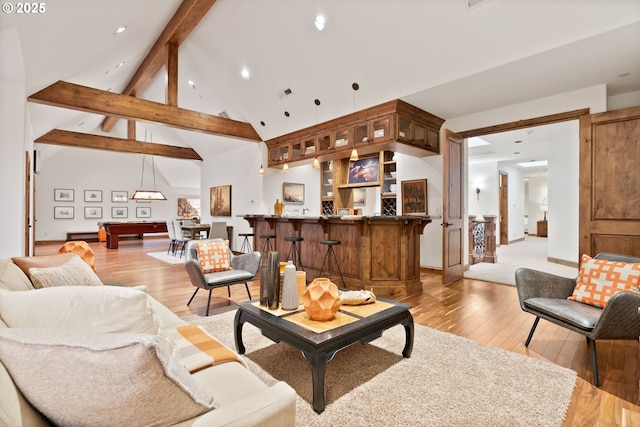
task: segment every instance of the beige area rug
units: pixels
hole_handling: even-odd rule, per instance
[[[497,263],[480,263],[471,265],[469,269],[465,271],[463,277],[468,278],[515,286],[515,272],[518,268],[523,267],[534,269],[554,274],[565,277],[573,278],[577,277],[578,272],[578,268],[550,262],[547,261],[547,238],[527,237],[525,240],[507,245],[501,245],[496,250],[498,261]]]
[[[314,412],[310,403],[312,396],[310,367],[301,353],[282,343],[276,344],[261,335],[253,325],[244,324],[243,339],[247,352],[243,357],[251,371],[268,384],[283,380],[298,392],[296,422],[298,426],[513,426],[562,426],[578,375],[572,371],[545,361],[482,345],[470,340],[419,325],[415,326],[415,340],[412,356],[406,360],[400,355],[404,346],[404,328],[397,326],[386,331],[382,337],[366,345],[357,344],[338,353],[328,365],[325,382],[326,410],[319,415]],[[205,317],[193,315],[184,318],[188,322],[200,324],[227,346],[234,349],[233,330],[234,311]]]
[[[185,262],[185,258],[184,256],[180,257],[179,255],[167,254],[167,252],[152,252],[146,254],[150,256],[170,264],[184,264]]]

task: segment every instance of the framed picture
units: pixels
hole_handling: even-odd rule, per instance
[[[366,189],[364,188],[357,188],[353,189],[353,194],[354,206],[365,206],[366,204]]]
[[[418,179],[416,180],[402,181],[402,215],[427,215],[428,210],[427,197],[427,179]]]
[[[72,189],[54,189],[54,201],[73,202],[74,200],[74,190]]]
[[[350,163],[349,167],[348,184],[370,184],[375,185],[379,183],[379,157],[371,157],[360,159]]]
[[[127,218],[128,216],[128,207],[112,207],[111,210],[111,217],[114,218]]]
[[[126,191],[112,191],[111,194],[111,201],[115,203],[126,203],[128,200],[128,192]]]
[[[201,200],[193,198],[178,198],[178,208],[177,213],[179,218],[187,218],[200,217]]]
[[[283,192],[282,199],[284,203],[291,204],[304,204],[304,184],[300,183],[293,183],[283,182]]]
[[[102,207],[85,207],[84,210],[84,218],[87,219],[98,219],[102,218]]]
[[[87,202],[102,202],[102,191],[100,190],[84,190],[84,201]]]
[[[136,217],[139,218],[150,218],[151,216],[151,207],[136,207]]]
[[[213,216],[231,216],[231,194],[232,196],[231,189],[232,191],[231,185],[224,185],[226,186],[210,187],[210,214]]]
[[[74,207],[70,206],[57,206],[55,207],[54,208],[54,219],[73,219],[74,217]]]

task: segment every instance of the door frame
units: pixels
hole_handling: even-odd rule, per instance
[[[581,116],[590,114],[590,108],[584,108],[575,110],[511,122],[479,128],[456,132],[456,135],[464,140],[473,137],[478,137],[489,134],[520,129],[542,125],[574,120],[579,120]],[[449,196],[448,188],[443,184],[443,225],[444,223],[444,205]],[[445,272],[444,268],[445,256],[446,256],[444,244],[444,225],[443,228],[443,247],[442,251],[443,267],[443,283],[445,283],[444,278]],[[441,147],[445,146],[447,137],[445,132],[441,132],[440,136],[441,140]],[[448,164],[448,154],[446,150],[443,150],[443,165]],[[460,258],[465,260],[464,248],[464,244],[460,249]],[[463,182],[465,189],[469,183]],[[466,228],[466,222],[462,226]],[[468,193],[463,191],[464,194]]]

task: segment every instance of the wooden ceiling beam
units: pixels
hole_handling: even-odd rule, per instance
[[[143,92],[150,83],[153,78],[166,63],[166,45],[169,43],[179,46],[189,35],[217,0],[183,0],[175,13],[139,67],[134,74],[131,80],[125,88],[122,94],[135,96]],[[108,116],[103,120],[102,127],[103,131],[108,132],[113,128],[119,119],[117,116]]]
[[[73,147],[97,149],[130,153],[134,153],[192,160],[202,160],[201,156],[191,148],[144,142],[133,140],[81,133],[55,129],[36,139],[36,143]]]
[[[154,123],[182,129],[254,141],[262,140],[251,124],[172,106],[88,87],[62,81],[59,81],[28,97],[28,101],[48,105],[105,115],[112,115],[121,118]]]

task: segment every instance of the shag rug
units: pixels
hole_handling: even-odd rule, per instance
[[[167,254],[167,252],[152,252],[146,254],[150,256],[170,264],[185,264],[185,256],[180,257],[179,255]]]
[[[339,352],[327,366],[325,385],[326,409],[319,415],[312,410],[312,389],[310,367],[300,352],[282,343],[276,344],[261,335],[259,329],[247,323],[243,328],[243,339],[247,352],[243,357],[251,371],[269,386],[282,380],[294,388],[298,394],[296,420],[298,426],[513,426],[562,426],[578,374],[574,372],[545,361],[482,345],[467,339],[416,324],[413,353],[407,360],[400,355],[405,344],[404,327],[397,326],[385,331],[382,337],[365,345],[357,344]],[[230,348],[235,349],[233,334],[235,310],[207,317],[193,315],[183,318],[187,322],[199,324]]]

